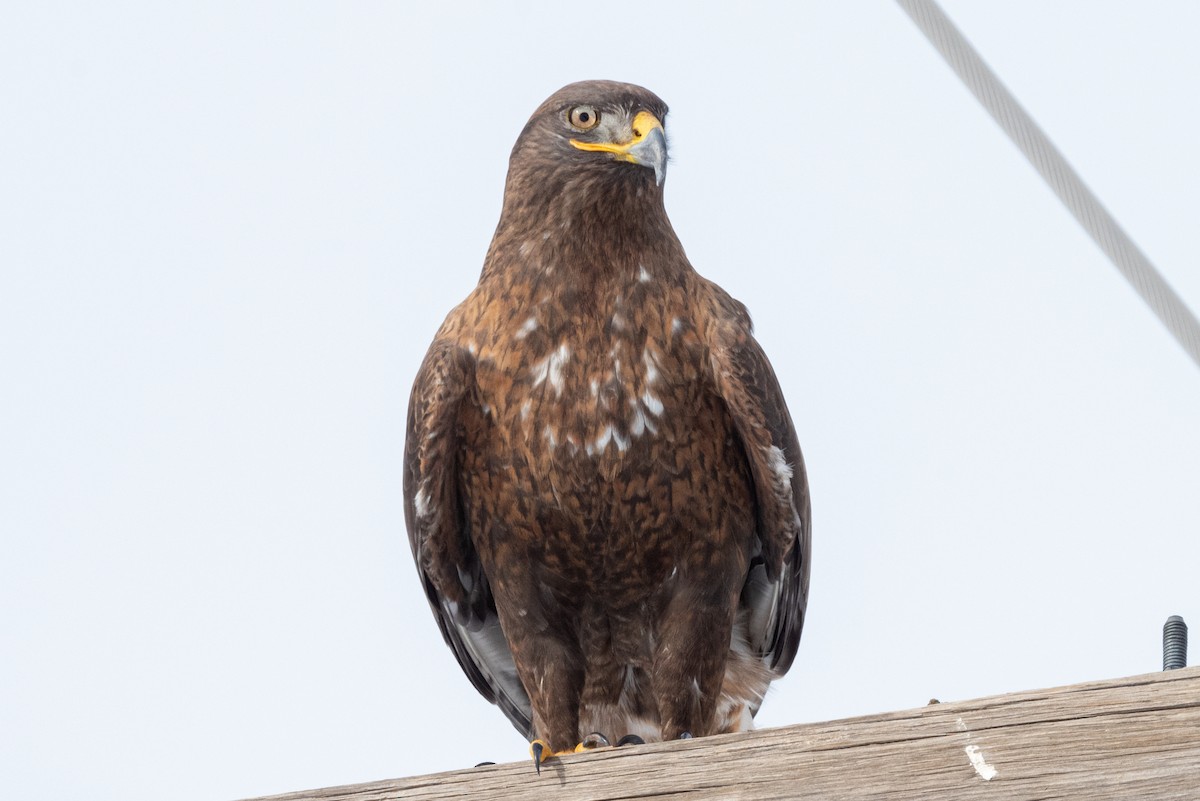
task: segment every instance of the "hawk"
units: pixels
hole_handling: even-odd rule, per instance
[[[405,451],[404,496],[409,538],[422,584],[442,634],[476,690],[498,706],[531,744],[535,762],[586,745],[664,740],[749,729],[770,682],[786,673],[796,653],[806,610],[810,567],[810,500],[801,450],[778,381],[752,330],[746,307],[692,269],[664,211],[663,184],[668,160],[664,102],[642,87],[607,80],[568,84],[537,108],[512,149],[500,219],[475,290],[447,316],[419,369],[411,394]]]

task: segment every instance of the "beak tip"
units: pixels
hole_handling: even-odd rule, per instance
[[[655,174],[656,185],[662,187],[665,181],[668,157],[666,139],[663,129],[659,126],[651,130],[642,141],[631,148],[630,153],[636,157],[637,163],[653,169]]]

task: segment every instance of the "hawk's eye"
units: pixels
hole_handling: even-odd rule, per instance
[[[580,130],[589,130],[594,128],[598,125],[600,118],[600,114],[598,110],[593,107],[584,105],[573,107],[569,112],[568,118],[571,125]]]

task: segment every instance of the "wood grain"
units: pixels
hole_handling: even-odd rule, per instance
[[[389,781],[272,796],[269,801],[389,801],[393,799],[481,799],[611,801],[646,798],[703,801],[710,799],[908,799],[930,797],[964,799],[1200,799],[1200,667],[1024,692],[863,717],[676,742],[598,751],[546,762],[539,777],[528,761]]]

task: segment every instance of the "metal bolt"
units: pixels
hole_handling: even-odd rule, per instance
[[[1181,616],[1171,615],[1163,626],[1163,671],[1187,667],[1187,626]]]

